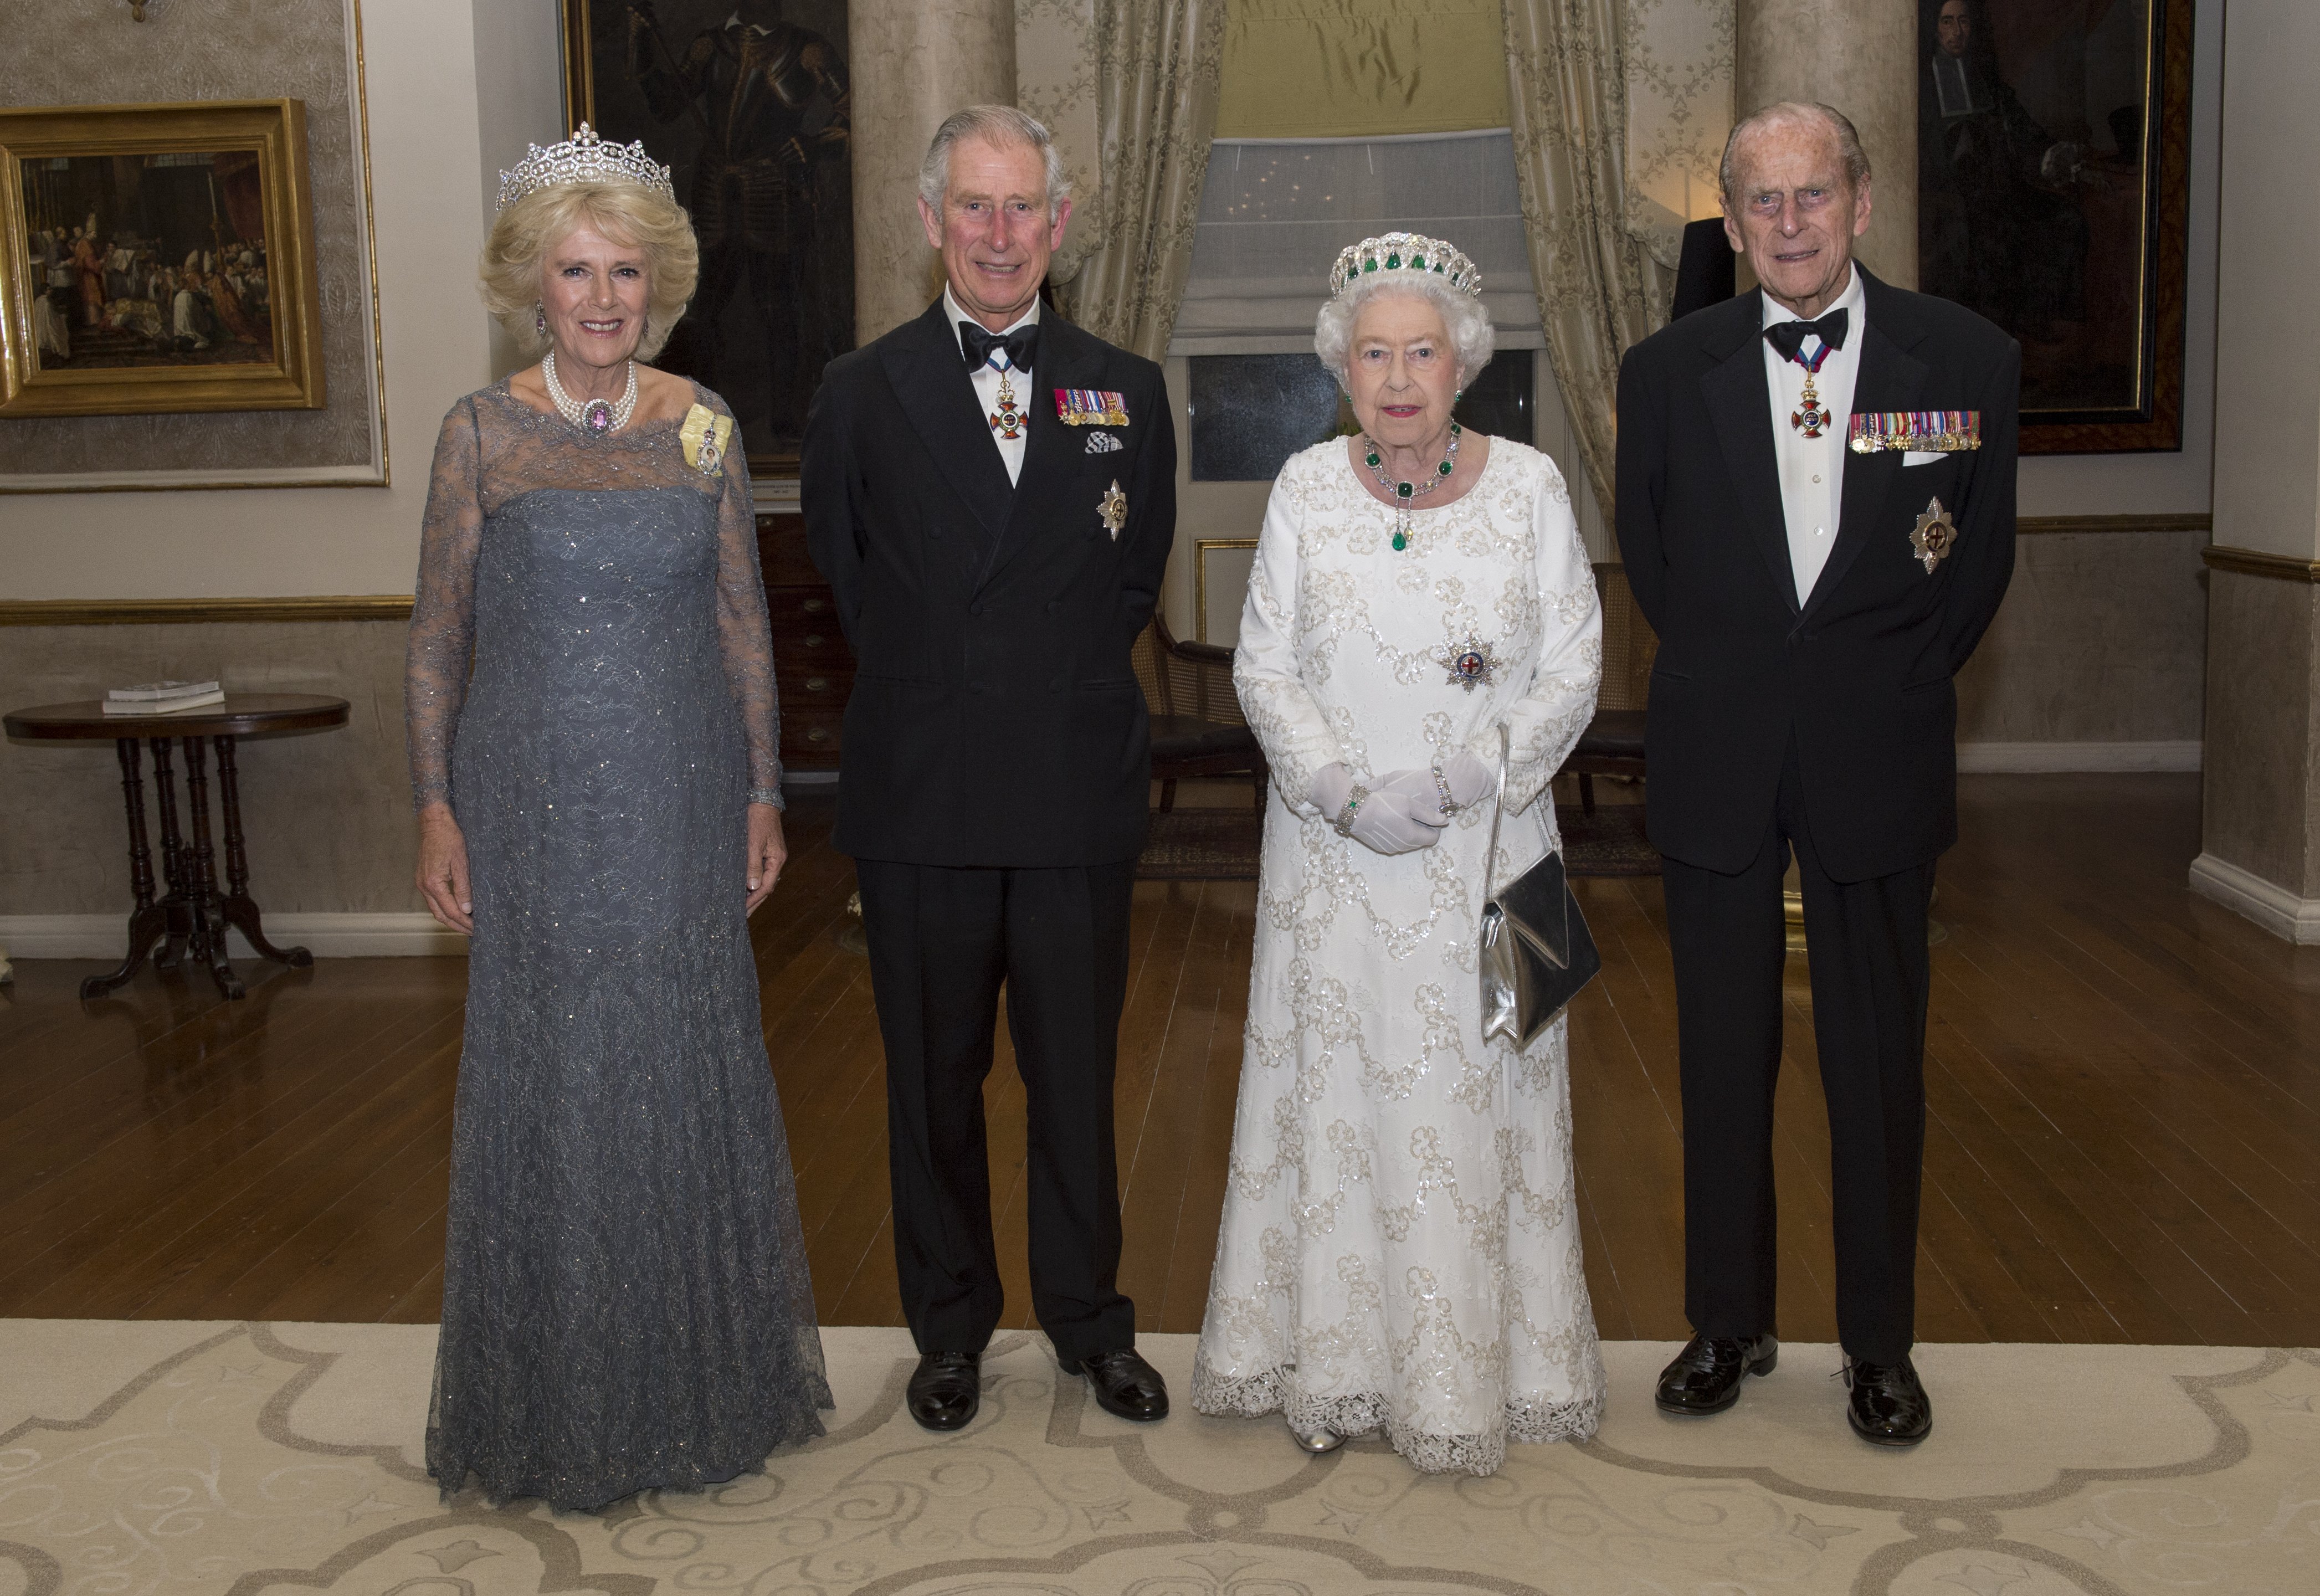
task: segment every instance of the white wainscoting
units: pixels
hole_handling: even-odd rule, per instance
[[[2195,893],[2243,915],[2278,937],[2298,945],[2320,944],[2320,900],[2300,898],[2288,889],[2214,855],[2203,852],[2190,866],[2189,887]]]
[[[1958,768],[1962,773],[2006,774],[2084,772],[2195,772],[2202,768],[2202,742],[2183,741],[2100,742],[2087,741],[1962,742],[1957,746]]]
[[[304,945],[318,957],[465,956],[467,939],[442,929],[424,911],[286,913],[266,913],[263,923],[267,937],[280,947]],[[118,960],[126,947],[126,914],[0,915],[0,943],[14,959],[59,958]],[[228,932],[231,957],[245,961],[256,957],[239,932]]]

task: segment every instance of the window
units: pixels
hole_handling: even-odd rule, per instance
[[[1349,431],[1353,425],[1335,380],[1310,354],[1233,354],[1192,356],[1188,359],[1192,481],[1271,481],[1291,455],[1318,441]],[[1534,350],[1501,349],[1468,388],[1455,414],[1470,430],[1528,444],[1536,442]]]

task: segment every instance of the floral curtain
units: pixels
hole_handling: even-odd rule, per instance
[[[1623,0],[1503,0],[1512,131],[1526,231],[1545,336],[1594,494],[1608,521],[1614,512],[1617,376],[1623,353],[1665,322],[1674,281],[1626,223],[1627,90],[1621,32]]]
[[[1095,236],[1066,291],[1072,318],[1100,337],[1155,360],[1164,358],[1190,270],[1193,234],[1217,114],[1226,17],[1225,0],[1105,0],[1095,7],[1100,183],[1103,200]]]

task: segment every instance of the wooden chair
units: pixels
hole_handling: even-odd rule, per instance
[[[1256,739],[1243,718],[1232,680],[1232,650],[1218,645],[1176,640],[1157,613],[1135,648],[1135,668],[1150,706],[1153,776],[1161,783],[1160,812],[1172,812],[1177,781],[1189,776],[1253,775],[1255,805],[1263,812],[1268,771]]]
[[[1656,638],[1636,607],[1621,565],[1600,562],[1594,567],[1603,619],[1603,673],[1596,713],[1562,768],[1578,777],[1583,812],[1592,814],[1595,808],[1593,776],[1644,777],[1649,677],[1657,647]]]

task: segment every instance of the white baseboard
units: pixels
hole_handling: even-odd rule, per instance
[[[2189,887],[2196,894],[2234,911],[2278,937],[2298,945],[2320,944],[2320,900],[2301,898],[2284,887],[2205,851],[2190,866]]]
[[[1957,747],[1958,769],[1962,773],[2196,772],[2202,768],[2203,743],[2196,740],[2130,742],[2059,741],[2024,742],[1961,742]]]
[[[466,955],[467,939],[443,929],[424,911],[283,913],[264,915],[265,935],[278,946],[305,945],[317,957]],[[125,945],[126,914],[0,915],[0,946],[12,958],[120,958]],[[229,932],[230,952],[237,960],[255,957],[239,932]]]

